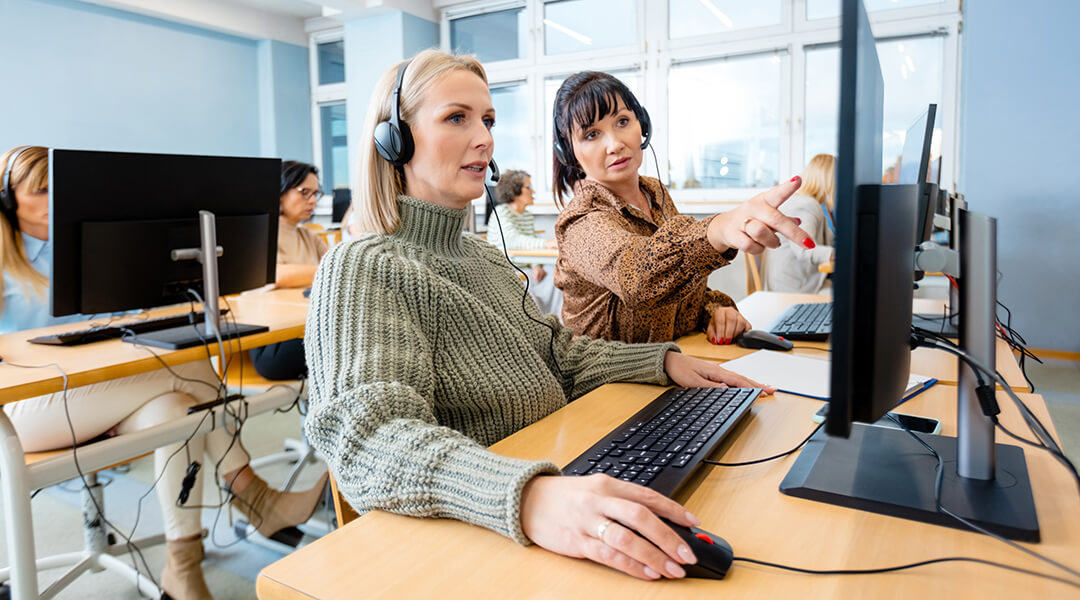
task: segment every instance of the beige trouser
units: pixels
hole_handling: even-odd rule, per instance
[[[218,382],[212,367],[205,360],[171,367],[178,376],[197,381],[183,381],[163,369],[105,382],[69,389],[66,395],[71,427],[65,414],[63,393],[55,393],[3,405],[27,453],[71,447],[73,426],[77,443],[85,442],[111,430],[120,435],[161,424],[186,415],[188,406],[216,399]],[[156,491],[163,515],[166,539],[175,539],[197,535],[201,530],[200,509],[176,506],[189,461],[200,461],[202,465],[187,504],[198,506],[202,501],[203,473],[213,473],[216,464],[219,474],[229,473],[246,465],[250,459],[231,426],[191,439],[185,451],[183,442],[168,445],[155,450],[155,477],[159,479]]]

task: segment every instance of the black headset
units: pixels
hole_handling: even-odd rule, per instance
[[[25,151],[33,146],[24,146],[14,153],[8,161],[3,174],[2,187],[0,187],[0,211],[10,219],[14,219],[17,208],[17,201],[14,190],[11,186],[11,174],[15,163],[19,156]]]
[[[377,124],[373,133],[373,140],[378,154],[397,168],[402,167],[410,161],[414,153],[414,141],[408,124],[401,119],[400,110],[400,100],[405,72],[411,61],[406,61],[398,67],[390,117],[389,121],[382,121]],[[488,165],[491,172],[491,180],[497,182],[500,176],[499,170],[493,158]]]
[[[554,137],[553,148],[556,157],[562,164],[572,168],[579,168],[573,152],[571,143],[563,138],[559,128],[560,118],[557,105],[554,109],[553,120]],[[643,138],[640,148],[644,150],[649,146],[652,132],[651,119],[646,109],[635,98],[634,106],[630,107],[640,124]]]
[[[376,125],[373,135],[375,145],[378,152],[382,157],[396,167],[402,167],[411,160],[414,152],[414,142],[409,125],[400,119],[400,98],[405,72],[410,61],[406,61],[399,66],[396,79],[396,83],[392,98],[392,107],[389,121],[381,121]]]

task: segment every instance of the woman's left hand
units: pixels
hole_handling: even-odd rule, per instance
[[[720,306],[713,311],[706,333],[708,340],[714,344],[730,344],[735,337],[751,329],[751,324],[734,307]]]
[[[765,394],[772,394],[776,391],[776,387],[763,385],[743,376],[722,368],[717,364],[691,357],[675,351],[668,351],[665,356],[664,367],[667,374],[676,385],[683,387],[736,387],[763,388]]]

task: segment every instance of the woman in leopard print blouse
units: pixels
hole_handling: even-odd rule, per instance
[[[563,322],[580,335],[630,342],[670,341],[696,331],[705,331],[711,342],[724,345],[751,327],[727,295],[706,287],[708,274],[733,260],[738,250],[757,254],[780,245],[778,233],[802,245],[814,247],[809,235],[776,209],[800,187],[799,177],[756,196],[731,211],[699,220],[678,213],[669,194],[657,179],[637,175],[651,134],[648,114],[624,83],[607,73],[583,72],[570,76],[557,91],[554,107],[554,190],[562,210],[554,227],[560,250],[554,284],[564,291]],[[574,197],[564,205],[563,199],[571,189]]]

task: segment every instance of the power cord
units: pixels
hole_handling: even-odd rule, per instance
[[[805,439],[800,442],[797,446],[787,451],[770,457],[743,462],[731,463],[726,463],[705,459],[701,460],[702,463],[716,466],[729,467],[737,467],[754,465],[778,459],[789,455],[799,450],[808,443],[808,441],[823,427],[824,422],[817,425]]]

